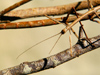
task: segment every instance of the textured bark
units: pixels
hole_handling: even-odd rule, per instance
[[[45,20],[41,19],[43,20],[30,21],[20,22],[8,23],[0,24],[0,29],[11,29],[18,28],[16,29],[21,28],[30,28],[34,27],[47,26],[59,24],[54,21],[49,19],[43,19]],[[67,23],[68,22],[72,22],[78,18],[75,16],[72,16],[68,17]],[[61,18],[55,18],[56,20],[61,21],[62,21],[64,17],[59,17]],[[88,20],[90,18],[87,16],[82,19],[83,20]]]
[[[76,2],[71,4],[58,6],[50,7],[46,7],[32,8],[20,10],[17,10],[9,12],[6,14],[4,15],[7,16],[13,16],[23,18],[31,17],[44,16],[44,14],[51,15],[59,15],[64,14],[68,12],[73,8],[71,7],[75,7],[77,9],[75,10],[80,10],[88,8],[88,4],[87,1],[79,1],[81,2]],[[100,0],[91,0],[93,6],[98,6],[100,4]]]
[[[7,8],[0,12],[0,16],[1,16],[10,11],[26,3],[32,0],[21,0],[23,1],[18,2],[11,6]]]
[[[61,52],[46,58],[35,61],[29,62],[24,62],[19,65],[6,69],[0,71],[0,75],[23,75],[24,74],[25,75],[37,72],[48,69],[53,68],[54,68],[59,65],[63,63],[73,59],[83,54],[93,50],[99,47],[100,47],[100,35],[90,38],[90,40],[94,46],[93,47],[86,41],[88,40],[84,38],[82,39],[80,40],[82,41],[78,41],[73,47],[72,45],[72,55],[71,57],[70,48],[65,50]]]
[[[8,23],[0,24],[0,29],[14,29],[25,28],[30,28],[37,27],[48,26],[55,25],[59,24],[54,21],[50,19],[41,19],[43,20],[30,21],[20,22]],[[69,16],[67,20],[68,24],[70,22],[72,22],[77,19],[77,16]],[[62,17],[58,18],[53,18],[55,19],[61,22],[62,22],[65,17]],[[87,16],[84,16],[81,20],[81,21],[86,20],[90,19],[89,18],[88,14]],[[97,18],[97,16],[92,17],[95,18]],[[100,14],[100,12],[97,13]],[[81,17],[80,15],[79,17]]]
[[[100,47],[100,35],[90,38],[90,40],[93,45],[93,46],[89,43],[88,43],[86,38],[82,38],[81,40],[77,40],[79,41],[73,46],[72,47],[72,54],[71,56],[70,48],[65,50],[61,52],[46,58],[41,59],[36,61],[28,62],[24,62],[16,66],[2,70],[0,71],[0,75],[23,75],[23,74],[25,75],[37,72],[48,69],[53,68],[59,65],[75,58],[85,53],[93,50],[99,47]],[[86,1],[80,1],[82,2],[77,2],[72,4],[59,6],[51,7],[47,7],[33,8],[21,10],[12,11],[4,15],[6,16],[9,17],[7,16],[13,17],[24,18],[31,17],[44,16],[44,14],[51,15],[59,15],[64,14],[70,11],[73,6],[74,8],[75,6],[76,10],[80,10],[88,8],[88,5]],[[34,21],[24,22],[10,23],[0,24],[0,28],[2,29],[9,28],[15,28],[32,27],[41,26],[45,25],[56,24],[58,24],[53,21],[48,19],[46,20],[42,20]],[[91,0],[93,5],[94,6],[98,6],[100,4],[100,0]],[[77,17],[75,16],[71,16],[73,17],[68,17],[68,20],[66,21],[70,22],[74,21]],[[78,21],[85,19],[89,19],[89,15],[88,15],[83,18]],[[62,18],[57,18],[58,21],[62,21]],[[1,18],[2,19],[3,15]]]

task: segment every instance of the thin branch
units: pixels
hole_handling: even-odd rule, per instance
[[[53,68],[63,63],[73,59],[76,58],[77,56],[79,56],[87,52],[91,51],[97,48],[100,47],[100,35],[99,36],[93,37],[89,39],[93,45],[95,45],[93,48],[90,44],[88,43],[86,38],[82,38],[81,40],[78,40],[78,42],[74,46],[73,45],[71,49],[72,49],[72,53],[73,55],[71,56],[70,48],[65,50],[59,53],[43,59],[41,59],[37,61],[32,61],[32,62],[24,62],[19,65],[6,69],[0,71],[0,75],[27,75],[27,74],[35,73],[35,72],[43,71],[43,70],[50,69],[50,68]],[[22,27],[32,27],[35,26],[35,27],[40,25],[41,26],[41,25],[50,25],[45,23],[50,23],[50,24],[58,24],[51,20],[51,22],[49,22],[50,20],[48,19],[47,20],[29,21],[29,22],[17,22],[17,23],[7,23],[7,24],[0,24],[1,28],[22,28]],[[86,1],[78,2],[78,3],[76,3],[76,5],[73,4],[71,5],[70,6],[73,6],[69,9],[67,10],[67,8],[69,8],[69,7],[62,6],[61,8],[59,5],[58,8],[57,7],[47,7],[48,8],[48,11],[47,11],[47,9],[46,10],[47,12],[49,11],[49,13],[47,13],[47,15],[59,15],[59,14],[63,14],[66,13],[71,10],[70,10],[72,7],[77,7],[76,10],[84,9],[88,7],[88,5],[83,5],[84,7],[82,7],[80,6],[83,2],[84,4],[87,3]],[[24,12],[25,13],[25,12],[28,12],[28,15],[24,14],[22,12],[20,13],[19,11],[16,11],[18,15],[15,15],[16,17],[20,17],[20,18],[32,17],[32,16],[41,16],[43,15],[46,14],[46,13],[43,13],[40,10],[42,10],[44,12],[43,10],[44,8],[39,8],[38,11],[40,12],[39,14],[36,12],[37,11],[37,9],[31,9],[30,13],[27,11]],[[81,16],[79,18],[75,20],[75,18],[78,18],[75,16],[75,18],[74,19],[75,21],[74,22],[70,24],[70,26],[64,29],[66,29],[66,31],[69,30],[71,27],[74,26],[78,21],[83,20],[85,18],[85,19],[89,19],[89,17],[88,17],[90,14],[93,14],[93,12],[97,10],[100,9],[100,6],[97,7],[91,10]],[[96,2],[93,2],[94,4],[93,6],[98,5],[100,3],[100,0],[92,0],[92,1],[96,1]],[[59,11],[57,10],[56,13],[55,12],[50,12],[53,11],[53,9],[49,11],[49,8],[51,9],[51,8],[54,8],[54,9],[59,9]],[[70,22],[70,21],[73,21],[71,17],[71,20],[69,21],[69,17],[68,17],[68,20],[66,20]],[[57,18],[60,19],[58,20],[59,21],[59,20],[62,21],[62,18]],[[37,13],[38,15],[35,15],[33,13]],[[10,13],[11,15],[10,16],[12,16],[12,13],[10,12],[8,14]],[[9,15],[6,14],[6,16],[9,16]],[[33,12],[33,10],[35,11]],[[14,11],[12,11],[13,13]],[[60,13],[59,11],[61,11]],[[40,13],[42,13],[41,15]],[[14,17],[14,14],[13,14]],[[45,22],[48,21],[48,22]],[[32,13],[30,14],[30,13]],[[69,5],[68,5],[69,6]],[[74,5],[74,6],[73,5]],[[24,10],[23,10],[24,11]],[[66,10],[67,10],[67,11]],[[51,14],[50,14],[51,13]],[[19,15],[20,14],[20,15]],[[36,24],[35,24],[36,23]]]
[[[59,24],[57,23],[56,22],[49,19],[45,19],[43,20],[30,21],[20,22],[8,23],[0,24],[0,29],[13,29],[18,28],[16,29],[21,28],[31,28],[35,27],[48,26]],[[72,22],[78,18],[75,16],[69,16],[67,20],[68,24],[70,22]],[[61,18],[53,18],[61,22],[62,21],[64,17],[59,17]],[[88,20],[89,18],[88,14],[87,16],[86,16],[82,19],[80,20]],[[97,18],[95,14],[93,17],[93,18]],[[97,13],[100,14],[100,12]],[[80,16],[79,15],[79,17],[80,17]]]
[[[50,19],[45,19],[43,20],[30,21],[20,22],[8,23],[0,24],[0,29],[11,29],[18,28],[16,29],[21,28],[29,28],[34,27],[47,26],[59,24],[57,22],[53,21]],[[68,18],[67,22],[71,22],[75,20],[76,19],[78,18],[75,16],[72,16],[68,17]],[[53,18],[59,21],[62,21],[64,17],[59,17],[61,18]],[[85,19],[89,19],[88,15],[87,17],[83,18]]]
[[[70,11],[72,7],[75,7],[76,10],[80,10],[88,8],[88,6],[87,1],[79,1],[81,2],[76,2],[71,4],[58,6],[49,7],[45,7],[33,8],[25,9],[21,10],[17,10],[9,12],[6,14],[4,15],[7,16],[12,16],[15,17],[13,16],[23,18],[31,17],[44,16],[44,14],[51,15],[59,15],[64,14]],[[100,0],[92,0],[90,1],[94,4],[91,5],[95,6],[98,6],[100,4]]]
[[[19,2],[18,2],[11,6],[5,9],[0,12],[0,16],[2,16],[6,13],[22,5],[32,0],[23,0]]]
[[[94,47],[93,47],[88,43],[86,38],[80,39],[83,41],[78,41],[73,47],[72,45],[72,50],[73,56],[71,56],[70,48],[63,51],[59,53],[46,58],[35,61],[29,62],[24,62],[19,65],[6,69],[0,71],[0,75],[24,75],[22,74],[26,75],[37,72],[52,68],[54,68],[59,65],[63,63],[73,59],[76,58],[76,57],[88,52],[93,50],[99,47],[100,47],[100,35],[90,38],[91,42],[96,46]]]

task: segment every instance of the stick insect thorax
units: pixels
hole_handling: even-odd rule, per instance
[[[70,26],[66,26],[61,32],[61,34],[65,34],[71,27],[72,29],[72,25],[73,26],[78,22],[81,20],[83,20],[81,19],[90,14],[95,14],[93,13],[100,9],[100,6],[98,6],[94,8],[84,14],[80,17],[75,20],[75,21],[70,24],[68,25]]]
[[[68,25],[63,29],[62,28],[61,32],[46,39],[42,41],[41,41],[38,43],[29,48],[19,55],[17,58],[27,51],[31,48],[35,46],[48,39],[60,34],[60,38],[59,36],[60,39],[61,35],[65,34],[67,31],[71,29],[74,25],[85,17],[90,14],[95,14],[93,13],[100,9],[100,6],[98,6],[90,10],[84,14],[80,17],[75,20],[75,21]],[[55,45],[54,45],[52,49],[51,50],[53,49]],[[57,39],[57,41],[58,41],[58,40]],[[50,52],[51,52],[51,51],[50,50]]]

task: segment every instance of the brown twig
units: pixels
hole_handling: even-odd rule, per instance
[[[11,6],[5,9],[0,12],[0,16],[2,16],[8,12],[24,4],[32,0],[21,0],[23,1],[18,2]]]
[[[0,75],[24,75],[22,74],[26,75],[29,74],[34,73],[48,69],[53,68],[63,63],[73,59],[73,58],[77,58],[76,57],[88,52],[93,50],[99,47],[100,47],[100,34],[99,36],[93,37],[90,39],[91,41],[95,46],[93,49],[86,40],[85,38],[84,38],[80,40],[84,40],[80,42],[80,41],[73,46],[72,45],[72,50],[73,56],[70,55],[70,48],[65,50],[66,51],[63,51],[59,53],[46,58],[35,61],[29,62],[24,62],[19,65],[6,69],[0,71]],[[77,49],[78,51],[80,53],[77,53]]]
[[[13,29],[18,28],[16,29],[21,28],[29,28],[34,27],[47,26],[59,24],[57,23],[56,22],[49,19],[44,19],[44,20],[30,21],[22,22],[18,22],[10,23],[0,24],[0,29]],[[75,16],[69,16],[67,20],[67,22],[72,22],[78,18]],[[88,14],[87,16],[84,17],[80,20],[88,20],[89,18]],[[59,17],[61,18],[53,18],[59,21],[62,21],[64,17]],[[94,15],[93,18],[96,18],[96,15]],[[100,12],[97,13],[100,14]],[[79,15],[79,17],[80,17],[80,16]]]
[[[51,15],[59,15],[64,14],[70,11],[73,6],[74,8],[75,6],[76,10],[80,10],[88,8],[88,6],[87,1],[82,1],[74,3],[71,4],[58,6],[50,7],[46,7],[32,8],[20,10],[17,10],[9,12],[6,14],[4,15],[7,16],[13,16],[23,18],[31,17],[44,16],[44,14]],[[91,0],[93,6],[98,6],[100,4],[100,0]]]
[[[53,68],[59,65],[72,59],[77,57],[78,56],[79,56],[87,52],[92,51],[92,50],[97,48],[100,47],[100,35],[95,37],[94,37],[90,39],[91,43],[92,43],[96,46],[93,48],[91,47],[87,41],[87,39],[86,38],[80,39],[83,41],[78,41],[78,44],[77,42],[74,46],[73,45],[71,49],[72,49],[73,56],[71,56],[70,48],[65,50],[66,51],[63,51],[59,53],[43,59],[41,59],[37,61],[28,62],[24,62],[19,65],[6,69],[0,71],[0,75],[25,75],[37,72],[51,68]],[[36,27],[37,26],[41,24],[42,25],[47,25],[46,22],[48,20],[43,21],[45,20],[38,20],[40,21],[35,21],[25,22],[14,23],[0,24],[1,28],[13,28],[20,27],[18,28],[25,27],[33,27],[34,24]],[[88,19],[88,15],[92,13],[100,8],[100,6],[97,7],[89,11],[80,17],[76,20],[75,21],[76,16],[74,19],[75,20],[68,28],[65,29],[67,29],[66,32],[68,30],[74,25],[81,20],[85,18],[86,19]],[[55,22],[51,20],[54,25]],[[36,26],[35,24],[35,22],[37,22],[39,23],[36,23]],[[61,18],[58,20],[62,20]],[[68,20],[66,21],[69,21],[69,17]],[[78,50],[78,54],[77,52]],[[71,20],[72,22],[72,19]]]

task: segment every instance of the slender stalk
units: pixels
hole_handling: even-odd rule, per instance
[[[32,0],[23,0],[19,2],[18,2],[11,6],[5,9],[0,12],[0,16],[2,16],[6,13],[22,5]]]
[[[9,23],[0,24],[0,29],[12,29],[25,28],[39,27],[44,26],[49,26],[59,24],[57,22],[53,21],[50,19],[46,19],[42,20],[30,21],[23,22],[19,22]],[[67,20],[67,22],[72,22],[78,18],[75,16],[69,16]],[[89,16],[87,15],[85,16],[80,20],[88,20],[89,18]],[[61,18],[53,18],[61,22],[62,21],[64,17],[59,17]],[[96,18],[95,14],[92,18]],[[100,14],[100,12],[97,13]],[[80,17],[80,16],[79,15],[79,17]]]
[[[80,1],[78,2],[77,2],[65,5],[56,6],[50,7],[46,7],[32,8],[20,10],[17,10],[9,12],[6,14],[4,15],[7,16],[13,16],[23,18],[31,17],[44,16],[44,14],[51,15],[60,15],[65,14],[70,11],[72,7],[75,7],[76,10],[80,10],[88,8],[88,6],[87,1]],[[100,4],[100,0],[91,0],[93,6],[98,6]]]

